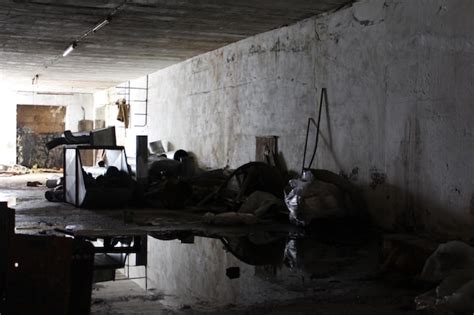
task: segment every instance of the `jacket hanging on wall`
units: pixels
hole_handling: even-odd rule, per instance
[[[131,105],[127,104],[125,99],[120,99],[122,100],[117,100],[115,104],[118,106],[118,111],[117,120],[124,122],[125,128],[128,128],[129,126],[130,106]]]

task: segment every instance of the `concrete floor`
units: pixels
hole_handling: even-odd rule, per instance
[[[315,247],[305,249],[305,265],[293,268],[282,265],[277,266],[268,273],[269,266],[253,266],[230,259],[216,247],[209,246],[214,240],[196,240],[194,245],[184,244],[174,241],[157,241],[164,243],[174,243],[154,247],[155,251],[148,263],[148,290],[130,280],[99,283],[95,285],[93,293],[92,314],[287,314],[417,314],[414,310],[413,297],[419,294],[420,290],[412,288],[406,279],[383,275],[377,271],[377,249],[375,243],[358,246],[347,246],[336,244],[323,246],[325,250],[315,241]],[[226,278],[222,272],[221,267],[227,265],[240,266],[240,278],[231,280]]]
[[[133,210],[133,223],[123,223],[123,209],[90,210],[80,209],[64,203],[51,203],[44,199],[45,187],[26,187],[28,181],[44,182],[52,174],[30,174],[0,178],[0,199],[16,197],[16,233],[38,234],[57,234],[55,228],[63,229],[69,227],[78,235],[104,235],[149,234],[148,240],[147,289],[131,280],[97,283],[93,290],[92,314],[197,314],[201,313],[232,314],[406,314],[415,313],[413,298],[424,291],[412,287],[409,279],[379,272],[380,260],[380,239],[377,235],[368,240],[354,241],[356,234],[346,242],[340,240],[331,242],[332,236],[320,238],[290,226],[278,224],[260,224],[249,227],[210,227],[201,222],[202,211],[139,209]],[[232,240],[254,236],[260,233],[283,235],[284,244],[270,248],[271,252],[264,250],[254,251],[254,256],[277,257],[276,261],[260,266],[254,266],[237,258],[225,248],[221,239]],[[291,268],[282,258],[289,240],[306,244],[298,253],[300,262]],[[185,231],[195,235],[194,244],[182,244],[178,241],[162,241],[160,235]],[[226,267],[239,266],[241,274],[238,279],[230,280],[224,276]],[[243,248],[238,245],[234,249],[238,254]]]

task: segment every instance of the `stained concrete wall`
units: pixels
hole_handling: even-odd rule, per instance
[[[176,147],[193,151],[204,166],[219,167],[227,165],[236,167],[255,158],[255,136],[279,135],[279,148],[289,168],[298,172],[301,167],[306,123],[309,116],[317,117],[317,104],[321,88],[327,87],[329,101],[322,114],[322,139],[314,167],[347,173],[355,183],[363,188],[369,203],[369,209],[376,221],[386,228],[424,229],[471,238],[474,224],[473,159],[474,33],[474,2],[467,0],[364,0],[330,15],[305,20],[293,25],[255,36],[154,73],[150,77],[150,108],[147,128],[134,128],[128,135],[148,134],[150,140],[167,139]]]
[[[86,119],[93,119],[93,94],[73,94],[69,95],[55,94],[39,94],[28,92],[18,92],[0,89],[2,96],[2,102],[1,106],[2,112],[0,116],[0,128],[2,135],[0,138],[0,164],[12,165],[16,163],[16,105],[36,105],[59,106],[66,106],[65,129],[74,131],[78,131],[78,121],[83,119],[83,111],[80,107],[84,107],[86,114]]]

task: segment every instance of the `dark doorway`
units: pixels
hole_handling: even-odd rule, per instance
[[[26,105],[17,105],[17,164],[32,168],[61,168],[63,163],[62,158],[62,151],[59,147],[49,151],[45,148],[45,143],[62,134],[65,128],[65,122],[66,106],[48,106]]]

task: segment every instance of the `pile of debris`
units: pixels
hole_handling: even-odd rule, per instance
[[[440,245],[434,253],[427,259],[420,276],[420,279],[433,286],[433,289],[415,298],[417,310],[431,311],[431,312],[451,314],[474,314],[474,247],[460,241],[451,241]]]
[[[303,178],[290,181],[287,185],[286,175],[275,166],[260,162],[247,163],[232,171],[227,168],[208,170],[199,169],[196,165],[194,157],[184,150],[179,150],[169,153],[151,154],[148,159],[147,176],[146,184],[140,185],[132,181],[123,174],[121,181],[124,188],[134,189],[132,203],[139,206],[163,209],[176,209],[192,208],[206,212],[202,220],[208,224],[227,225],[252,224],[271,221],[290,222],[300,225],[308,226],[315,220],[323,218],[336,218],[361,216],[363,205],[359,192],[349,181],[334,173],[323,170],[307,170]],[[84,177],[87,188],[100,187],[101,178],[86,174]],[[112,184],[108,181],[104,181],[109,188]]]
[[[33,171],[29,168],[21,165],[16,164],[14,165],[8,165],[0,164],[0,174],[3,175],[9,176],[16,175],[22,175],[31,173]]]
[[[364,216],[365,204],[358,189],[346,179],[330,171],[310,169],[316,152],[317,142],[311,162],[304,168],[300,178],[289,180],[288,173],[279,168],[277,150],[270,150],[265,146],[264,158],[265,162],[249,162],[232,171],[228,169],[202,170],[197,167],[193,156],[184,150],[166,151],[160,140],[148,144],[146,136],[137,136],[137,153],[135,169],[136,181],[132,180],[133,167],[127,164],[126,157],[116,167],[108,165],[106,157],[98,167],[92,167],[102,171],[101,175],[90,173],[82,168],[82,173],[76,174],[76,191],[85,198],[78,206],[93,207],[103,206],[114,207],[132,203],[140,206],[170,209],[181,209],[187,207],[194,207],[208,212],[203,216],[206,223],[219,225],[250,224],[265,221],[276,221],[289,222],[302,226],[310,226],[313,222],[323,219],[335,219],[360,218]],[[71,144],[95,147],[99,144],[106,144],[109,149],[115,145],[115,130],[111,127],[81,135],[64,132],[64,136],[48,144],[48,149],[61,144]],[[60,193],[64,194],[63,183],[58,183],[45,197],[52,201],[61,201]],[[76,163],[82,164],[76,157]],[[77,148],[73,155],[78,155]],[[119,161],[114,156],[113,161]]]
[[[310,226],[313,222],[323,219],[335,219],[360,218],[364,216],[365,204],[358,189],[348,180],[328,170],[305,169],[300,178],[288,180],[288,175],[276,166],[261,162],[249,162],[232,171],[226,168],[222,169],[206,170],[199,169],[196,165],[194,157],[184,150],[165,152],[158,141],[158,150],[147,156],[146,167],[146,181],[138,183],[131,178],[131,167],[120,169],[113,166],[106,166],[106,161],[100,161],[95,170],[100,169],[101,175],[90,173],[83,168],[80,174],[86,195],[83,207],[115,207],[130,204],[147,207],[166,209],[182,209],[188,207],[198,208],[206,212],[203,219],[207,224],[224,225],[252,224],[269,221],[288,222],[302,226]],[[47,186],[52,189],[46,193],[46,198],[51,201],[64,201],[64,182],[58,181]],[[106,191],[112,191],[111,195]]]

